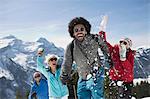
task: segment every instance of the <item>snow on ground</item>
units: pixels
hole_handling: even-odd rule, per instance
[[[141,98],[144,99],[150,99],[150,97],[144,97],[146,98]]]
[[[146,97],[144,98],[140,98],[143,99],[150,99],[150,97]],[[133,99],[137,99],[134,97],[130,98]]]
[[[134,79],[133,82],[135,86],[137,83],[140,84],[142,80],[143,81],[148,81],[146,82],[150,83],[150,76],[147,78],[142,78]]]
[[[3,69],[0,67],[0,78],[3,77],[4,77],[9,80],[14,80],[14,78],[12,74],[8,71]]]
[[[133,99],[137,99],[134,97],[130,98]]]
[[[11,43],[13,39],[0,39],[0,48],[3,48],[9,45],[10,41]]]
[[[16,57],[12,59],[14,61],[22,66],[23,66],[24,69],[27,69],[27,55],[22,53],[18,53],[20,54],[16,54]]]

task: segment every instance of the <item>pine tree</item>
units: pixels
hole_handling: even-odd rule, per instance
[[[27,89],[26,93],[25,97],[26,95],[26,99],[28,99],[28,98],[30,91],[28,90]]]
[[[137,82],[136,86],[133,87],[133,91],[132,92],[133,96],[137,98],[138,99],[145,97],[149,97],[150,95],[150,84],[146,81],[141,81],[141,82],[139,85]]]
[[[105,99],[117,99],[116,93],[118,93],[117,88],[117,86],[112,86],[110,85],[111,81],[108,74],[108,70],[105,70],[105,74],[104,85],[105,85],[104,90]]]

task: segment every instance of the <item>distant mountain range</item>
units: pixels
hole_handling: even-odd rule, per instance
[[[24,95],[25,95],[26,91],[30,89],[30,87],[32,79],[32,75],[36,66],[36,54],[37,50],[39,47],[43,47],[45,50],[45,55],[50,54],[56,54],[59,56],[63,57],[64,53],[64,49],[63,48],[59,48],[54,45],[54,43],[50,42],[44,38],[40,38],[35,42],[26,42],[19,39],[18,39],[12,35],[10,35],[0,39],[0,99],[15,99],[16,94],[18,91]],[[134,70],[135,78],[147,78],[150,74],[150,48],[138,48],[136,54],[135,59],[135,63]]]

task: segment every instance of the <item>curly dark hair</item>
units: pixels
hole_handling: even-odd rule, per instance
[[[88,22],[90,21],[88,21],[82,17],[74,17],[76,18],[72,19],[68,25],[68,31],[70,34],[70,36],[74,38],[73,33],[74,33],[73,30],[75,25],[80,24],[84,25],[85,28],[87,32],[87,34],[90,34],[91,26],[92,25]]]

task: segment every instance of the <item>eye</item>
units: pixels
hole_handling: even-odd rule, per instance
[[[74,32],[78,32],[78,31],[77,27],[75,30],[74,28]]]
[[[124,42],[122,41],[120,41],[120,44]]]
[[[127,45],[127,42],[124,42],[125,45]]]
[[[84,31],[84,28],[81,28],[81,31]]]

